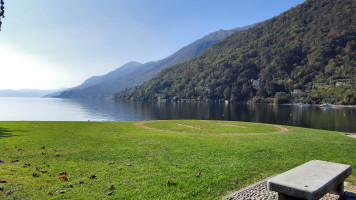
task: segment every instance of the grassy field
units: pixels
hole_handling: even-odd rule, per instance
[[[0,163],[0,183],[0,198],[15,199],[177,199],[218,199],[227,194],[265,178],[282,172],[313,159],[344,163],[356,167],[356,139],[345,136],[339,132],[239,122],[180,120],[178,121],[117,122],[0,122]],[[347,181],[356,186],[356,174],[355,170]],[[59,179],[59,172],[67,171],[66,180]],[[200,177],[194,176],[200,172]],[[167,181],[174,182],[167,185]]]

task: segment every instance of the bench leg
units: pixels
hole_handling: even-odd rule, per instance
[[[303,199],[287,195],[282,193],[278,193],[278,200],[305,200]]]
[[[339,184],[338,184],[335,189],[334,189],[330,192],[331,194],[342,195],[344,192],[344,182],[343,182]]]

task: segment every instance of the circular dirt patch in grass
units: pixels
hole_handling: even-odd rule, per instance
[[[169,120],[165,121],[147,121],[137,122],[136,126],[147,129],[168,132],[190,133],[207,134],[230,134],[251,135],[270,134],[275,133],[279,133],[288,131],[288,129],[282,126],[277,125],[254,123],[245,122],[225,121],[221,121],[199,120]]]

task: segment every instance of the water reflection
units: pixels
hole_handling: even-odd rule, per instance
[[[297,126],[320,129],[345,131],[346,132],[356,132],[356,108],[343,108],[339,109],[331,108],[322,108],[313,106],[307,107],[302,107],[291,105],[257,105],[235,104],[219,104],[197,103],[182,103],[136,102],[117,102],[117,105],[121,105],[122,109],[133,110],[133,113],[130,113],[130,119],[126,116],[120,119],[116,118],[115,121],[137,120],[170,119],[201,119],[220,120],[243,121],[288,125]],[[133,114],[139,115],[135,117]],[[116,110],[119,112],[120,108]]]
[[[4,121],[23,120],[58,121],[129,121],[152,120],[177,119],[191,119],[245,121],[254,122],[288,125],[331,130],[337,130],[347,132],[356,132],[356,108],[323,108],[311,106],[309,107],[302,107],[290,105],[257,105],[235,104],[213,103],[180,103],[166,102],[138,102],[102,100],[82,100],[39,98],[0,98],[0,120]]]

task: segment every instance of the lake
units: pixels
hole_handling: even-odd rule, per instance
[[[58,99],[56,98],[6,98],[0,98],[0,121],[106,121],[133,121],[150,120],[183,119],[228,120],[278,124],[320,129],[333,130],[356,133],[356,107],[345,108],[339,107],[331,107],[323,108],[315,106],[305,107],[301,107],[294,105],[269,105],[261,104],[257,105],[245,104],[205,103],[182,102],[178,103],[172,102],[138,102],[103,100]]]

